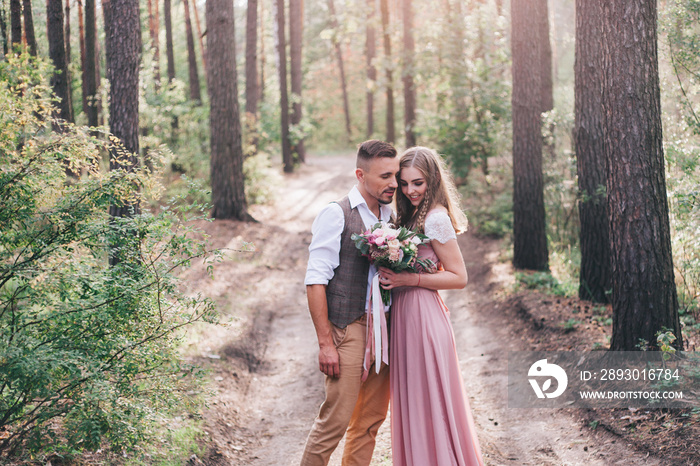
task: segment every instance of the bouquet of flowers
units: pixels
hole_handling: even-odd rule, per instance
[[[380,222],[361,234],[353,234],[351,238],[362,255],[368,258],[370,263],[391,269],[396,272],[407,271],[416,273],[434,268],[432,261],[419,259],[417,255],[417,246],[423,243],[429,237],[402,227],[396,229],[390,224],[384,224]],[[381,288],[381,294],[384,305],[388,305],[390,300],[390,291]]]

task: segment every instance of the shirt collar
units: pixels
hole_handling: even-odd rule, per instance
[[[356,184],[348,194],[348,198],[350,202],[351,208],[355,208],[359,205],[364,204],[369,211],[369,209],[365,200],[358,188]],[[388,223],[390,220],[393,211],[390,205],[380,204],[380,210],[381,220]]]

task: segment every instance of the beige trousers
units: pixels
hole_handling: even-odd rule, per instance
[[[331,455],[346,432],[347,436],[342,461],[342,466],[367,466],[371,461],[378,429],[386,417],[390,394],[388,366],[382,363],[380,373],[376,373],[373,365],[365,382],[361,381],[363,359],[366,342],[366,315],[342,329],[332,326],[334,342],[339,354],[340,378],[325,377],[326,398],[309,434],[301,462],[301,466],[323,466],[327,465]]]

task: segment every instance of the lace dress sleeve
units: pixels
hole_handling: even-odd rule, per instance
[[[442,244],[444,244],[451,239],[456,239],[456,233],[451,220],[447,212],[439,211],[431,214],[426,218],[424,230],[426,235],[432,240],[436,240]]]

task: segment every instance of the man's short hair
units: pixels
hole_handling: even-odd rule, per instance
[[[356,165],[357,168],[367,169],[370,161],[376,158],[381,157],[393,158],[397,156],[397,151],[390,143],[378,140],[369,140],[362,143],[358,146]]]

